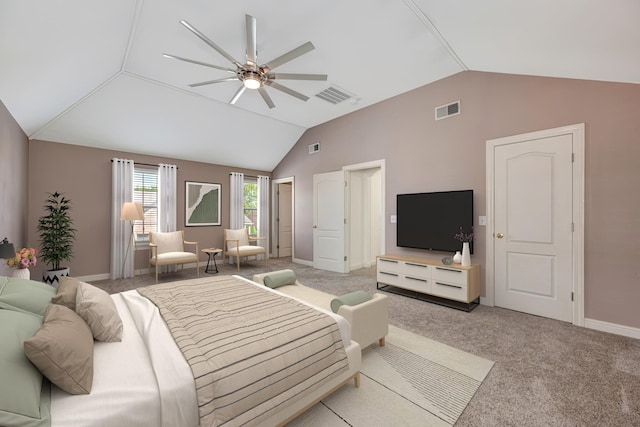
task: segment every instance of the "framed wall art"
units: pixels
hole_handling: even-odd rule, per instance
[[[185,181],[185,226],[221,226],[221,185],[216,183],[205,183],[201,182]]]

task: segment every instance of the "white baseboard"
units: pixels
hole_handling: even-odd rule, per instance
[[[313,261],[306,260],[295,258],[294,257],[293,262],[296,263],[308,266],[313,267]]]
[[[638,328],[622,325],[607,322],[593,319],[584,318],[584,326],[587,328],[596,330],[615,334],[637,339],[640,339],[640,328]]]

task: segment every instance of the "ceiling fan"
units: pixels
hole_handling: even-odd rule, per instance
[[[309,98],[303,94],[276,82],[276,80],[308,80],[327,81],[327,74],[309,74],[273,73],[272,70],[316,48],[311,42],[307,42],[262,65],[258,65],[257,54],[256,19],[252,16],[246,14],[246,36],[247,40],[246,63],[242,64],[185,20],[179,21],[182,25],[236,66],[236,69],[229,68],[169,54],[163,54],[164,57],[201,65],[224,71],[235,75],[225,78],[189,84],[190,87],[195,87],[231,81],[240,81],[242,84],[229,103],[234,105],[246,89],[254,89],[258,91],[269,108],[274,108],[275,105],[266,90],[265,85],[273,88],[306,102]]]

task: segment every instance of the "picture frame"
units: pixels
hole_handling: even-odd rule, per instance
[[[221,226],[221,184],[217,183],[209,183],[189,181],[185,181],[185,226]]]

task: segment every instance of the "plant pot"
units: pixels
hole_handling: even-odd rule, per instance
[[[43,273],[43,282],[48,284],[58,289],[59,283],[59,278],[65,276],[69,276],[71,270],[67,267],[56,270],[45,270]]]

